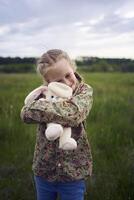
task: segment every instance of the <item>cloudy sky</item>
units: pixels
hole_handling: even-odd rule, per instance
[[[49,49],[54,48],[59,48],[67,51],[72,58],[79,56],[88,56],[128,58],[134,58],[134,0],[111,0],[113,1],[105,0],[0,0],[0,56],[19,56],[24,57],[35,56],[37,57]]]

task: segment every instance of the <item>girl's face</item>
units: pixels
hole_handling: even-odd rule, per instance
[[[55,65],[51,67],[48,71],[45,76],[45,79],[48,83],[56,81],[56,82],[60,82],[65,84],[71,87],[73,91],[75,90],[77,82],[77,80],[75,76],[74,72],[68,61],[65,59],[63,58],[61,59],[54,64]]]

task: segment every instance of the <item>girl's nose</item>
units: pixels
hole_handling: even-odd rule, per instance
[[[65,84],[71,87],[71,82],[67,79],[65,79],[63,80],[64,84]]]

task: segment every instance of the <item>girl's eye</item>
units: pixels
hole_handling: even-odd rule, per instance
[[[70,77],[70,73],[66,75],[65,78],[69,78]]]

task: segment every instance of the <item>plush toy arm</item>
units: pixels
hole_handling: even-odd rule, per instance
[[[25,105],[30,103],[36,99],[42,94],[40,93],[45,93],[47,91],[47,87],[45,86],[41,86],[37,88],[30,92],[25,99],[24,102]]]

